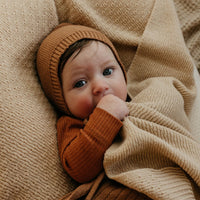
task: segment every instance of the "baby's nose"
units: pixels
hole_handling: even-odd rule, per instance
[[[99,96],[104,96],[105,93],[108,89],[109,88],[107,83],[105,81],[99,80],[97,82],[96,80],[93,84],[93,88],[92,91],[93,95],[97,96],[101,95]]]

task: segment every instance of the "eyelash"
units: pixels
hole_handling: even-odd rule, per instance
[[[87,82],[86,80],[80,80],[76,82],[75,83],[73,86],[73,88],[80,88],[84,86]],[[109,76],[113,73],[114,69],[111,67],[109,67],[103,70],[103,76]],[[108,69],[110,73],[108,74],[104,74]]]
[[[112,74],[114,70],[112,67],[107,67],[109,68],[104,69],[103,73],[104,76],[108,76]],[[107,75],[105,74],[104,73],[106,70],[111,70],[111,72],[111,73]],[[109,72],[110,72],[110,71],[109,71]]]
[[[84,80],[80,80],[78,81],[74,84],[73,88],[79,88],[84,86],[84,85],[88,82]],[[84,82],[86,83],[82,84]],[[79,85],[80,83],[81,83],[81,85]]]

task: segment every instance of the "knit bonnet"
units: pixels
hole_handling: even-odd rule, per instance
[[[70,116],[69,110],[65,102],[62,90],[62,87],[59,78],[58,69],[60,58],[65,51],[69,48],[69,46],[82,39],[89,39],[96,40],[102,42],[108,46],[109,46],[118,62],[120,65],[126,80],[126,72],[122,63],[121,62],[117,52],[110,40],[106,36],[100,32],[92,28],[80,25],[74,25],[66,23],[62,23],[55,28],[43,41],[40,46],[37,55],[37,69],[40,81],[45,94],[50,101],[62,112]]]

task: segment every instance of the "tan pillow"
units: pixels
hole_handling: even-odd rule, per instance
[[[58,199],[73,189],[75,184],[63,170],[58,155],[55,124],[56,122],[56,113],[44,95],[38,80],[35,68],[35,62],[36,52],[41,41],[58,23],[55,5],[53,1],[49,0],[36,0],[32,1],[22,0],[14,0],[11,2],[6,0],[2,0],[0,4],[1,21],[0,36],[1,40],[0,49],[0,83],[1,90],[0,107],[0,200],[15,199],[39,199]]]

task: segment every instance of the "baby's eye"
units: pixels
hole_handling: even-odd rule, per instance
[[[111,75],[113,71],[113,69],[111,68],[107,68],[103,71],[103,75],[106,76]]]
[[[79,88],[84,86],[87,82],[85,80],[81,80],[77,82],[76,82],[74,86],[74,88]]]

